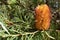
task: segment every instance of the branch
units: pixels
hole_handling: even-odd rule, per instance
[[[39,31],[34,31],[36,32],[25,32],[24,34],[20,34],[12,35],[13,34],[7,35],[1,35],[1,37],[15,37],[23,35],[25,35],[32,34],[30,35],[37,33]]]

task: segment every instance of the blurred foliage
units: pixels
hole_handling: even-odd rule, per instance
[[[7,33],[2,27],[3,26],[0,26],[0,40],[60,40],[60,33],[59,35],[60,31],[56,31],[58,28],[59,30],[60,22],[60,8],[58,6],[60,3],[60,2],[57,1],[59,0],[0,0],[0,22],[3,24],[0,24],[1,25],[4,25],[9,32],[10,34]],[[35,18],[34,20],[35,11],[34,11],[36,6],[39,4],[43,4],[44,3],[48,4],[51,10],[52,16],[51,26],[49,30],[45,31],[49,33],[48,34],[54,37],[56,39],[52,39],[47,36],[44,32],[40,31],[36,32],[37,31],[34,26]]]

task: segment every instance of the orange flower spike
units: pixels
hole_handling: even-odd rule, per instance
[[[41,4],[43,5],[38,5],[35,9],[36,14],[35,12],[36,15],[35,16],[36,21],[35,26],[38,30],[48,30],[50,25],[51,17],[51,13],[49,8],[47,4]]]

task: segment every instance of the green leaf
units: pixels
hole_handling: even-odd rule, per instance
[[[15,4],[16,2],[16,0],[8,0],[7,3],[10,4]]]

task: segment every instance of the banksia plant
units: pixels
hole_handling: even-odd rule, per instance
[[[51,23],[49,22],[54,20],[51,20],[51,16],[53,15],[50,15],[54,12],[51,10],[50,10],[52,6],[51,5],[54,5],[53,2],[56,0],[0,0],[0,5],[1,3],[0,8],[0,40],[48,40],[55,39],[53,40],[57,39],[55,40],[60,40],[60,38],[57,38],[60,37],[60,36],[59,37],[60,33],[59,33],[58,32],[58,36],[57,34],[56,30],[54,29],[56,26],[52,21]],[[48,4],[45,3],[46,1],[47,3]],[[52,4],[50,4],[51,2],[52,2]],[[39,4],[41,5],[38,5]]]

